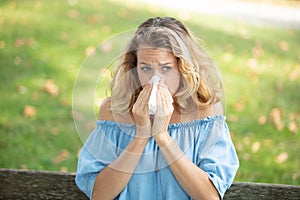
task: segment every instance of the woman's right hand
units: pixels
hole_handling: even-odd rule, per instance
[[[152,83],[147,83],[149,84],[145,85],[143,89],[140,93],[134,105],[133,104],[132,112],[135,122],[137,128],[136,137],[145,138],[150,138],[151,136],[151,123],[149,115],[148,101],[149,101],[151,91],[152,87]]]

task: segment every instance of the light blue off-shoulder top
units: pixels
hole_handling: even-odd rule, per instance
[[[168,132],[187,157],[196,165],[207,173],[209,178],[217,189],[222,200],[225,192],[229,188],[233,181],[239,165],[238,157],[231,139],[228,127],[226,123],[225,116],[212,116],[193,121],[174,124],[170,124],[168,128]],[[88,138],[83,147],[80,153],[75,181],[78,187],[91,199],[95,180],[98,174],[102,170],[120,155],[134,137],[137,127],[133,124],[123,124],[111,121],[97,121],[97,125]],[[179,184],[169,168],[154,139],[152,137],[147,144],[135,171],[126,187],[121,192],[116,199],[123,200],[182,200],[191,199]]]

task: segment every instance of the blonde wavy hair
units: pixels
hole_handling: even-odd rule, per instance
[[[123,113],[131,112],[133,106],[142,88],[137,72],[137,52],[140,47],[163,48],[169,50],[177,59],[179,72],[181,77],[179,87],[174,96],[174,103],[179,106],[183,112],[189,112],[197,106],[204,108],[220,101],[222,96],[223,86],[221,78],[215,65],[211,58],[204,48],[201,41],[196,39],[188,29],[179,21],[170,17],[163,17],[165,18],[156,17],[147,20],[139,26],[134,36],[129,42],[119,65],[116,70],[111,83],[111,95],[112,103],[111,108],[114,113]]]

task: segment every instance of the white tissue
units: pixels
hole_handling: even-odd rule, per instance
[[[149,100],[148,107],[149,105],[149,113],[150,115],[154,115],[156,112],[157,111],[156,96],[158,84],[160,79],[159,76],[156,75],[151,78],[151,82],[153,82],[153,85]]]

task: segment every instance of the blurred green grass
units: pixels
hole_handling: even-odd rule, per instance
[[[0,168],[18,168],[75,172],[77,156],[82,144],[75,128],[72,113],[72,91],[77,72],[90,51],[107,38],[124,31],[135,29],[140,23],[149,17],[170,15],[181,19],[195,34],[203,39],[210,53],[221,71],[226,89],[226,111],[228,122],[239,156],[241,165],[235,181],[248,181],[293,184],[300,185],[300,103],[300,31],[279,29],[270,27],[252,26],[239,21],[160,9],[142,4],[131,4],[119,1],[97,0],[78,1],[74,0],[62,1],[0,1],[0,94],[0,138]],[[109,79],[104,78],[98,88],[101,98],[104,96]]]

